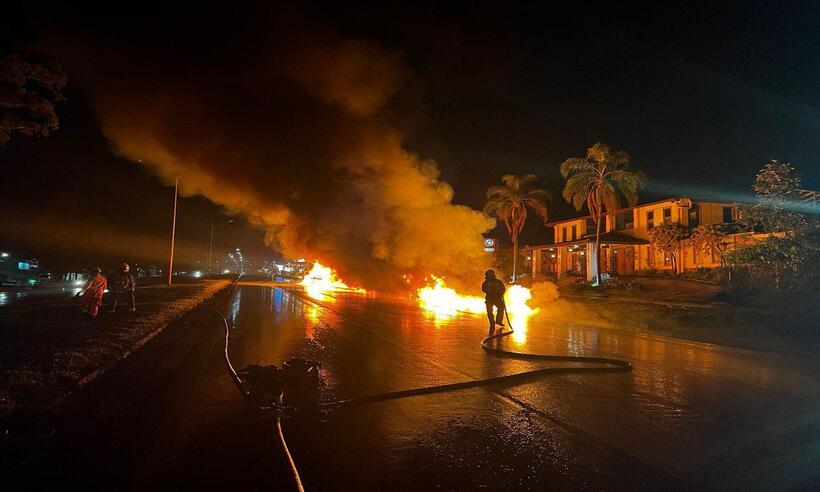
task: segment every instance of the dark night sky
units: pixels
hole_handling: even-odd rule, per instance
[[[820,189],[820,111],[820,29],[820,4],[736,3],[670,6],[635,10],[583,8],[563,12],[551,6],[511,8],[504,4],[443,2],[434,8],[385,1],[375,8],[316,4],[304,12],[307,17],[348,37],[369,39],[402,54],[416,74],[397,97],[395,117],[410,149],[439,163],[443,179],[455,187],[455,201],[480,209],[484,191],[506,173],[534,172],[555,195],[550,214],[553,221],[573,214],[560,197],[561,181],[557,168],[566,157],[583,155],[587,147],[599,140],[631,153],[634,165],[645,170],[654,185],[642,195],[647,199],[677,191],[698,196],[748,192],[756,170],[771,157],[791,162],[804,176],[804,187]],[[55,197],[82,196],[84,216],[104,230],[121,231],[126,228],[163,246],[169,225],[171,191],[141,167],[110,152],[84,88],[73,82],[57,110],[63,127],[47,139],[15,136],[0,152],[0,205],[5,215],[19,221],[60,207]],[[179,236],[183,255],[188,261],[207,253],[208,224],[223,219],[218,208],[202,198],[188,198],[181,203]],[[3,16],[3,49],[18,40],[39,41],[45,25],[66,13],[57,11],[45,19],[26,11]],[[221,247],[241,246],[262,256],[261,234],[243,224],[227,226]],[[54,251],[8,227],[0,233],[0,243],[46,255]],[[533,219],[526,230],[525,243],[545,240],[544,229]],[[104,23],[134,22],[126,12]],[[143,22],[160,10],[133,16]],[[165,251],[144,254],[145,259],[161,258]],[[86,11],[66,18],[83,22]]]

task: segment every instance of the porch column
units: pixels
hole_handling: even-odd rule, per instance
[[[597,273],[598,269],[597,260],[595,253],[594,242],[587,241],[585,244],[586,267],[586,281],[591,282],[595,280]]]
[[[542,264],[542,251],[544,250],[533,248],[532,253],[532,278],[534,279],[540,273]]]
[[[557,249],[556,274],[556,278],[562,278],[565,274],[567,270],[567,256],[566,247],[560,245]]]

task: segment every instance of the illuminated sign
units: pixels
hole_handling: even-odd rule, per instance
[[[484,246],[484,251],[490,253],[494,253],[496,250],[496,239],[494,238],[487,238],[483,240]]]

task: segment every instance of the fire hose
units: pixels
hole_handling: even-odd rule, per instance
[[[505,314],[509,329],[486,337],[481,342],[481,348],[489,354],[500,357],[528,360],[595,364],[595,367],[549,367],[495,377],[395,391],[360,397],[339,400],[322,404],[323,408],[366,404],[429,394],[442,393],[492,385],[517,384],[551,375],[566,374],[628,372],[632,370],[632,365],[626,361],[612,358],[528,353],[517,352],[503,349],[492,343],[515,333],[508,314],[505,309]],[[296,465],[285,440],[282,428],[282,417],[290,409],[282,403],[282,394],[269,396],[262,404],[259,399],[254,400],[253,391],[234,368],[230,360],[228,351],[230,328],[229,322],[221,312],[208,306],[222,318],[225,328],[224,361],[232,379],[245,399],[256,403],[257,409],[264,414],[273,416],[280,447],[289,465],[296,489],[301,492],[304,490]]]
[[[492,342],[511,335],[514,331],[508,314],[505,310],[509,330],[500,332],[486,337],[481,341],[481,348],[492,355],[503,357],[527,360],[535,360],[557,362],[570,362],[596,364],[596,367],[551,367],[527,371],[501,376],[448,384],[416,388],[336,401],[326,404],[332,406],[364,404],[421,395],[454,391],[484,386],[518,383],[551,375],[563,374],[624,372],[631,371],[632,365],[627,361],[611,358],[527,353],[509,351],[490,344]]]

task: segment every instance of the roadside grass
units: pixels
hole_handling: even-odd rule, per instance
[[[4,340],[0,347],[0,421],[8,440],[10,429],[31,429],[44,415],[55,411],[61,401],[75,389],[90,381],[151,339],[173,321],[229,284],[228,280],[179,283],[171,287],[156,285],[137,288],[137,313],[130,313],[124,308],[116,313],[109,313],[111,299],[105,299],[99,318],[94,321],[81,314],[78,300],[73,298],[62,299],[44,304],[29,305],[25,303],[0,309],[0,336]]]
[[[820,347],[820,322],[817,305],[818,293],[816,289],[793,291],[768,288],[728,292],[723,286],[690,280],[666,278],[656,279],[628,277],[609,287],[594,289],[568,283],[558,284],[565,305],[555,311],[561,319],[594,324],[625,330],[635,330],[690,340],[769,352],[807,356],[815,354]]]

